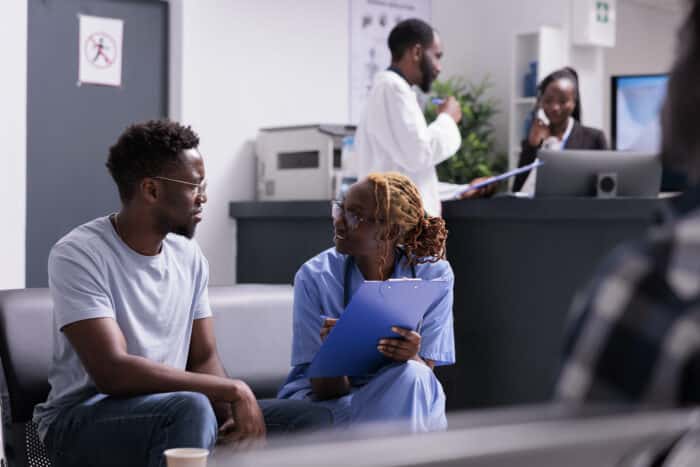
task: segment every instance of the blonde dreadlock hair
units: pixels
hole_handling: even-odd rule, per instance
[[[373,173],[368,175],[369,182],[373,185],[376,204],[375,218],[384,220],[384,227],[380,234],[380,240],[387,240],[393,234],[392,229],[398,228],[398,235],[397,244],[403,248],[409,264],[436,262],[445,257],[445,244],[447,236],[444,220],[439,217],[430,217],[425,213],[421,197],[417,188],[409,178],[397,172]],[[380,260],[380,266],[383,271],[389,246],[387,246]]]

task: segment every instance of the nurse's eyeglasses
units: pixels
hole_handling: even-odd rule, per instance
[[[199,184],[182,180],[159,176],[155,176],[151,178],[162,180],[183,184],[193,187],[193,196],[195,197],[206,196],[207,185],[207,181],[205,179]]]
[[[365,218],[357,214],[350,210],[345,209],[343,201],[335,200],[331,202],[332,211],[331,209],[332,217],[334,221],[340,219],[343,215],[346,226],[351,230],[358,228],[360,224],[364,222],[369,224],[380,223],[375,219]]]

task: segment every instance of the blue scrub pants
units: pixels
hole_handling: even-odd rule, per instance
[[[63,410],[51,425],[44,442],[53,466],[57,467],[120,466],[135,465],[153,467],[165,466],[163,450],[176,447],[195,447],[213,449],[217,438],[218,426],[215,414],[207,397],[202,394],[193,392],[173,392],[147,395],[128,398],[116,398],[99,394],[79,404]],[[332,424],[331,410],[300,401],[267,399],[258,401],[264,415],[268,433],[272,435],[301,430],[326,427]]]
[[[416,361],[410,361],[401,364],[397,363],[386,366],[381,370],[364,386],[353,388],[350,394],[334,400],[316,402],[315,404],[330,408],[333,412],[336,425],[348,424],[355,425],[362,423],[394,422],[398,429],[413,432],[441,431],[447,429],[447,422],[445,414],[445,396],[442,386],[432,370],[424,364]]]

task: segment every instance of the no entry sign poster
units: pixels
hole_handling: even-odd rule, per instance
[[[121,86],[122,64],[123,20],[118,19],[83,15],[79,15],[79,73],[78,84],[93,84],[113,86]]]

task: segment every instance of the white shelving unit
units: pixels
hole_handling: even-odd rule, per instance
[[[533,32],[516,34],[514,41],[513,50],[511,76],[511,91],[509,125],[509,167],[514,169],[517,165],[521,141],[526,137],[525,120],[536,104],[536,96],[524,96],[524,77],[530,71],[530,62],[537,61],[537,70],[536,83],[540,82],[543,78],[553,71],[567,65],[568,61],[569,40],[567,35],[557,27],[544,26]]]

